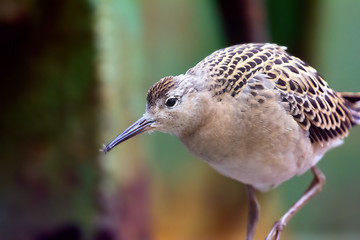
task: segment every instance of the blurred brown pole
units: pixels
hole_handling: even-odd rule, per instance
[[[268,42],[270,38],[268,28],[268,20],[265,2],[264,0],[234,0],[224,1],[218,0],[219,9],[222,16],[223,25],[225,32],[228,44],[231,45],[243,43],[256,42]]]

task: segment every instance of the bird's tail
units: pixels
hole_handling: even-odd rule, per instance
[[[345,103],[346,107],[349,109],[351,114],[353,118],[353,122],[351,122],[355,125],[360,125],[360,92],[356,93],[350,92],[340,92],[340,95],[346,100]]]

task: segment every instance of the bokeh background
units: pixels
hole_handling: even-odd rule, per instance
[[[297,55],[316,68],[334,89],[341,91],[360,91],[360,1],[356,0],[195,0],[146,0],[0,0],[0,102],[1,106],[0,129],[0,239],[18,240],[87,239],[108,240],[177,239],[181,240],[244,239],[247,213],[246,195],[243,185],[220,175],[204,163],[191,156],[176,138],[158,133],[139,136],[121,145],[105,156],[98,151],[102,143],[106,143],[141,116],[145,108],[145,93],[149,87],[163,76],[181,74],[215,50],[232,44],[248,42],[272,42],[287,46],[290,53]],[[294,217],[285,230],[284,239],[360,239],[360,126],[352,130],[344,145],[328,153],[319,164],[328,180],[321,194],[317,196]],[[261,214],[256,239],[263,239],[273,224],[300,196],[312,179],[311,173],[295,177],[272,192],[257,194],[261,205]]]

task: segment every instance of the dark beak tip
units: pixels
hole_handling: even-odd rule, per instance
[[[106,146],[104,143],[101,150],[100,148],[99,151],[105,153],[103,154],[107,154],[108,151]]]

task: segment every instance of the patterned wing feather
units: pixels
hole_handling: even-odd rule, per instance
[[[229,94],[235,98],[242,91],[244,87],[251,79],[260,74],[264,75],[270,80],[275,83],[275,88],[280,94],[282,101],[288,104],[288,110],[301,127],[309,132],[309,136],[312,142],[323,144],[332,139],[342,138],[346,136],[350,127],[355,124],[359,124],[360,120],[354,118],[360,115],[359,107],[355,103],[360,95],[352,95],[348,93],[349,99],[344,98],[341,94],[331,89],[314,68],[311,67],[300,59],[288,54],[285,47],[281,47],[274,44],[242,44],[219,50],[208,56],[193,68],[188,71],[187,74],[207,74],[209,77],[210,84],[216,95]]]
[[[352,104],[341,96],[341,94],[331,89],[315,69],[311,67],[300,59],[290,55],[284,51],[280,51],[271,64],[271,69],[264,74],[272,76],[277,88],[280,92],[281,100],[289,104],[289,112],[299,124],[304,129],[309,131],[309,136],[312,142],[317,142],[322,144],[332,139],[343,138],[348,134],[349,128],[356,123],[350,109]]]

